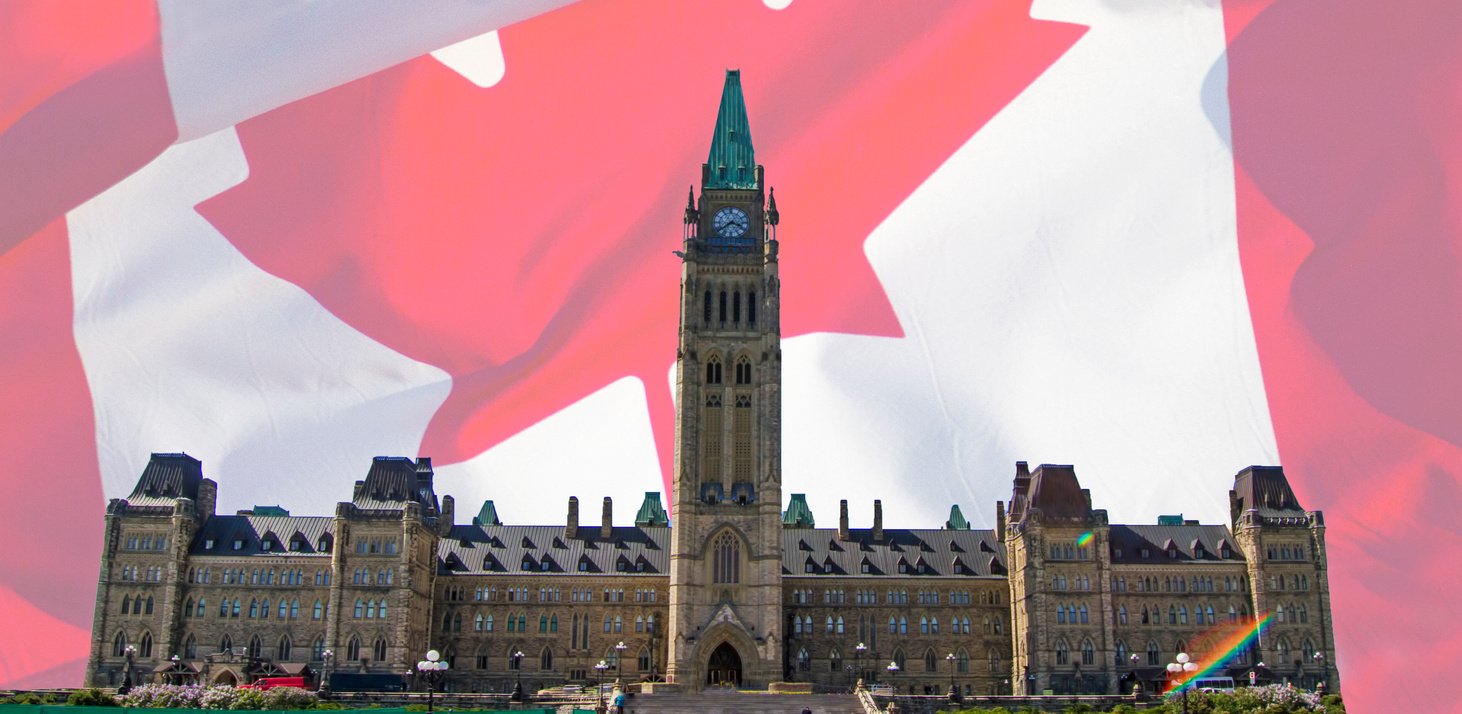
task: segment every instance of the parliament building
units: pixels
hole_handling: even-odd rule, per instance
[[[730,683],[747,689],[798,681],[823,689],[848,689],[857,678],[919,693],[1113,693],[1164,687],[1165,666],[1184,651],[1220,676],[1338,690],[1323,515],[1302,508],[1279,466],[1250,466],[1234,476],[1229,524],[1211,525],[1164,516],[1154,525],[1111,525],[1068,465],[1015,466],[1010,500],[995,504],[995,529],[971,529],[957,505],[941,527],[885,528],[879,501],[872,501],[872,528],[851,529],[845,500],[835,528],[818,528],[802,494],[783,495],[778,209],[755,160],[738,71],[728,72],[698,199],[692,192],[684,214],[677,363],[675,458],[668,514],[659,493],[647,493],[630,521],[605,497],[598,521],[581,518],[580,502],[569,497],[563,522],[550,525],[504,524],[489,500],[471,517],[435,491],[430,458],[377,457],[333,515],[296,516],[277,506],[216,514],[217,486],[187,454],[153,454],[130,495],[109,502],[86,684],[118,685],[132,651],[134,672],[173,680],[234,683],[284,673],[409,673],[427,649],[438,649],[450,665],[444,686],[455,691],[499,691],[591,682],[599,675],[688,687]]]

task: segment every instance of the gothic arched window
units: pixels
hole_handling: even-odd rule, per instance
[[[755,291],[751,291],[748,295],[747,310],[748,308],[748,322],[749,326],[754,328],[756,325],[756,295]]]
[[[387,645],[384,638],[378,637],[375,641],[373,651],[374,657],[377,662],[382,662],[386,660],[386,651]]]
[[[346,661],[356,661],[360,659],[361,642],[357,635],[353,635],[348,643]]]
[[[722,384],[722,365],[719,356],[713,356],[707,361],[706,384]]]
[[[731,532],[724,532],[713,541],[713,583],[739,583],[739,541]]]
[[[752,381],[752,366],[750,360],[744,356],[738,359],[735,366],[735,383],[738,385],[749,385]]]

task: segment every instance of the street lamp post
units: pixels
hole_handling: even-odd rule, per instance
[[[595,685],[597,704],[596,705],[596,712],[603,712],[604,708],[602,686],[602,679],[604,671],[608,669],[609,665],[603,660],[601,660],[592,667],[596,672],[596,685]]]
[[[417,669],[426,680],[428,688],[428,713],[434,712],[434,691],[437,680],[449,669],[449,663],[441,660],[440,653],[434,649],[429,651],[425,654],[426,659],[417,663]]]
[[[860,662],[861,658],[868,650],[867,646],[862,642],[858,642],[854,648],[855,662],[855,669],[857,673],[857,678],[855,688],[861,689],[863,685],[863,673]]]
[[[897,693],[896,675],[900,669],[897,661],[891,661],[886,668],[890,675],[890,683],[895,693]]]
[[[953,703],[958,703],[961,699],[960,693],[955,682],[955,670],[956,656],[952,653],[948,653],[945,660],[949,663],[950,673],[950,686],[948,694],[949,700]]]
[[[1128,658],[1131,667],[1130,676],[1132,680],[1132,691],[1135,693],[1141,685],[1136,672],[1140,658],[1138,654],[1132,652]]]
[[[1168,664],[1167,671],[1172,675],[1175,680],[1187,673],[1191,673],[1197,671],[1198,665],[1192,661],[1188,654],[1180,652],[1176,656],[1175,661]],[[1182,681],[1177,684],[1182,688],[1183,700],[1183,714],[1187,714],[1187,704],[1188,682]]]
[[[322,695],[328,696],[330,689],[329,679],[331,663],[334,657],[333,651],[329,649],[325,649],[321,654],[322,662],[321,676],[316,690]]]
[[[621,676],[622,670],[622,658],[623,652],[626,648],[626,644],[620,640],[614,647],[616,653],[614,666],[616,671],[615,686],[622,687],[622,680]]]
[[[181,674],[179,665],[180,661],[180,658],[176,653],[170,657],[170,659],[172,670],[169,678],[173,684],[181,685]]]
[[[513,662],[513,668],[515,672],[515,685],[511,695],[510,700],[516,702],[520,702],[524,701],[524,693],[521,684],[521,660],[526,655],[520,650],[515,650],[510,656]]]
[[[125,659],[124,682],[117,692],[120,694],[125,694],[130,691],[133,685],[132,676],[133,665],[138,651],[134,645],[128,645],[124,648],[123,653]]]

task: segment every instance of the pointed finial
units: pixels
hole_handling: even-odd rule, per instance
[[[688,190],[687,206],[685,210],[684,223],[688,225],[695,223],[698,219],[698,213],[694,204],[694,188],[692,184]]]
[[[777,209],[775,198],[775,190],[773,186],[770,191],[770,200],[768,214],[769,223],[774,226],[779,224],[779,213]]]

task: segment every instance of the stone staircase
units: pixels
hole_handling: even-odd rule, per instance
[[[793,694],[709,690],[702,692],[659,692],[648,694],[638,694],[626,699],[625,714],[800,714],[807,707],[815,714],[865,714],[862,707],[855,696],[850,694]]]

